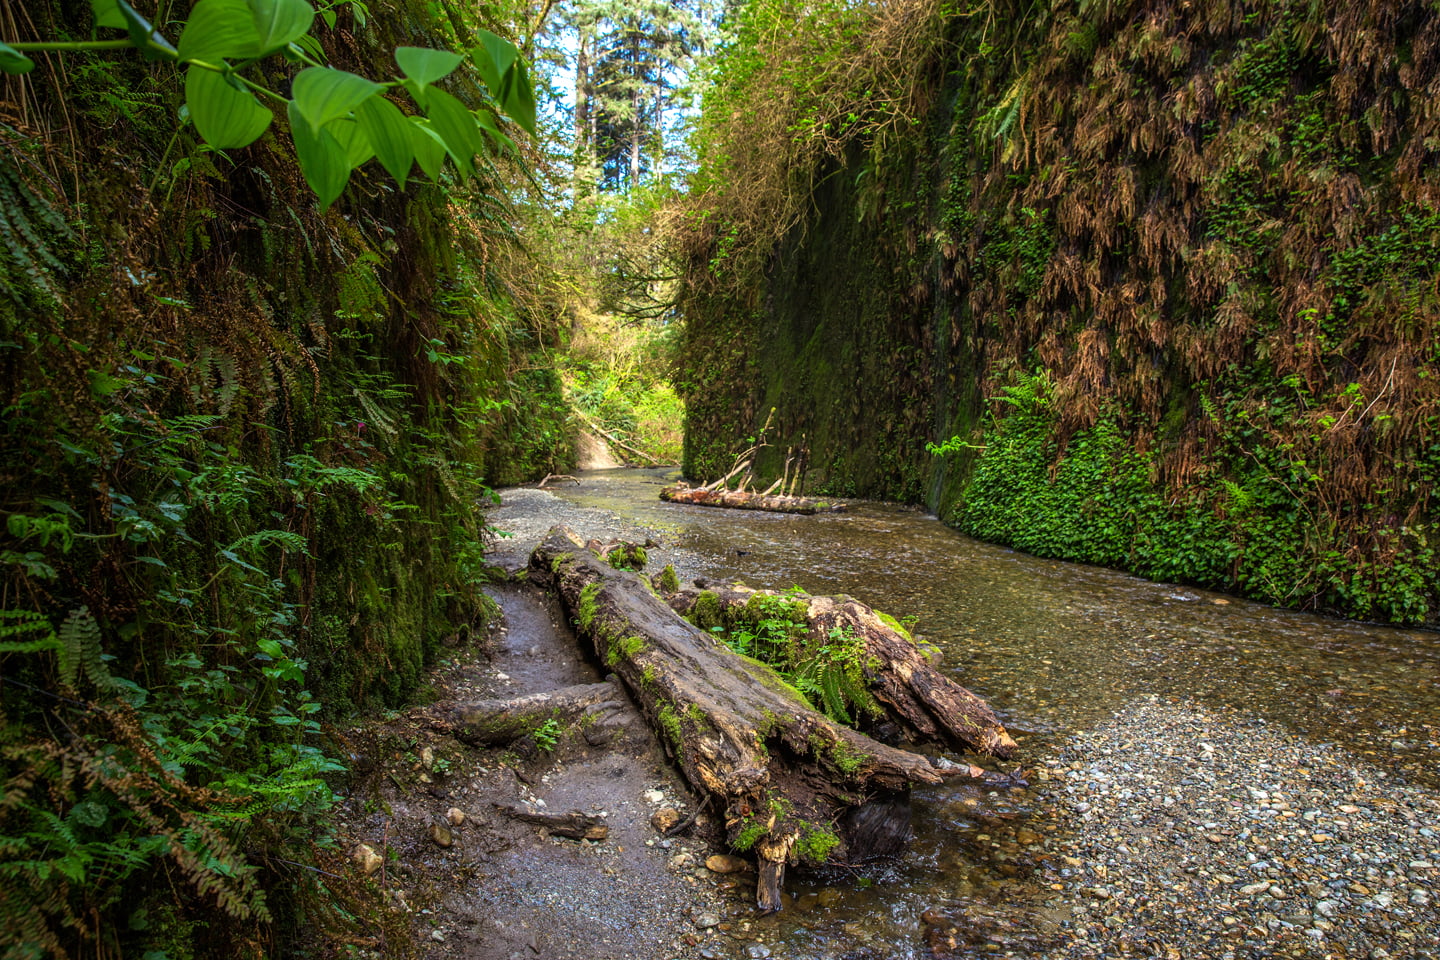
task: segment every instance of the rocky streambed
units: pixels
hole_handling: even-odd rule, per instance
[[[1043,647],[1026,653],[1033,663],[1027,687],[986,660],[986,648],[1017,649],[1013,628],[968,649],[942,639],[961,678],[1008,708],[1007,723],[1020,734],[1029,785],[1012,789],[946,787],[916,795],[916,841],[900,860],[794,877],[786,911],[766,919],[753,916],[753,877],[711,842],[713,823],[667,840],[657,829],[692,811],[692,801],[636,713],[620,711],[600,724],[502,750],[480,751],[457,742],[442,722],[454,703],[535,692],[601,678],[572,643],[557,609],[528,588],[506,584],[493,589],[507,623],[480,647],[457,649],[434,678],[433,702],[352,732],[365,774],[352,793],[346,820],[352,872],[366,869],[361,844],[383,863],[368,880],[408,919],[409,936],[365,947],[376,955],[494,958],[800,958],[862,960],[897,957],[1440,958],[1440,801],[1433,718],[1423,711],[1382,731],[1394,750],[1371,749],[1374,730],[1337,732],[1332,742],[1275,719],[1275,705],[1252,710],[1211,695],[1216,671],[1197,673],[1190,696],[1151,636],[1154,656],[1136,662],[1140,690],[1112,690],[1103,709],[1056,722],[1048,704],[1078,695],[1060,674],[1045,688],[1055,655]],[[498,562],[517,569],[551,525],[564,522],[590,537],[652,542],[652,564],[674,563],[682,577],[731,575],[748,565],[758,569],[757,586],[792,577],[811,591],[830,585],[785,560],[818,532],[752,517],[728,541],[722,510],[672,523],[673,514],[618,509],[592,486],[562,491],[508,490],[490,522],[513,533],[494,551]],[[609,827],[603,841],[570,841],[507,817],[499,808],[591,813]],[[845,561],[865,572],[865,555],[851,551]],[[1068,682],[1094,682],[1082,663]],[[861,514],[851,524],[896,526]],[[1346,684],[1359,688],[1358,670],[1347,664]],[[860,594],[903,616],[910,610]]]

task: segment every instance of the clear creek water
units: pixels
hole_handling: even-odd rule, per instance
[[[1020,761],[1028,767],[1062,752],[1067,737],[1113,716],[1119,706],[1150,695],[1181,698],[1283,726],[1310,739],[1334,743],[1406,779],[1440,786],[1440,633],[1365,625],[1287,611],[1186,587],[1153,583],[1110,570],[1042,559],[969,539],[922,512],[894,505],[858,502],[845,513],[806,517],[663,504],[656,494],[674,471],[617,470],[586,473],[583,485],[554,491],[566,499],[659,531],[664,544],[692,557],[695,566],[681,575],[742,579],[753,586],[851,595],[897,617],[918,617],[917,633],[944,649],[946,668],[958,681],[990,701],[1021,745]],[[992,792],[958,784],[919,792],[915,804],[916,841],[902,861],[868,874],[871,882],[841,877],[797,877],[789,886],[797,908],[765,922],[766,938],[786,941],[786,955],[819,955],[825,929],[851,944],[868,943],[882,955],[907,956],[915,949],[916,918],[934,901],[963,895],[1014,874],[987,834],[998,821],[1043,818],[1044,789]],[[832,923],[813,921],[820,908]]]

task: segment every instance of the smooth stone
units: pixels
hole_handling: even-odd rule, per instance
[[[749,863],[742,858],[728,854],[715,854],[706,858],[705,865],[711,871],[718,874],[728,874],[742,872],[749,868]]]
[[[431,840],[437,845],[443,848],[447,848],[452,846],[454,842],[453,834],[449,828],[441,824],[432,824],[429,829],[428,834]]]

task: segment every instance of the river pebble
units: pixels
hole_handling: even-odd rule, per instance
[[[1435,908],[1440,841],[1440,795],[1428,788],[1405,783],[1333,745],[1313,743],[1264,721],[1154,698],[1129,705],[1110,721],[1076,737],[1048,768],[1055,819],[1039,872],[1068,908],[1055,956],[1082,958],[1134,955],[1232,960],[1239,958],[1440,957],[1440,913]]]

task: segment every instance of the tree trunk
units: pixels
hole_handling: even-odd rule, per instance
[[[844,641],[864,646],[855,656],[864,685],[873,700],[855,711],[859,727],[888,741],[897,738],[916,743],[933,743],[1007,758],[1017,746],[986,702],[939,671],[940,650],[928,644],[923,650],[896,620],[847,596],[813,596],[798,592],[780,593],[738,585],[698,581],[665,596],[671,607],[706,630],[715,627],[756,631],[761,620],[789,622],[803,627],[802,643],[792,645],[791,657],[801,661],[807,653],[836,643],[836,630]]]
[[[661,489],[660,498],[667,502],[808,515],[827,512],[842,512],[845,506],[829,501],[783,495],[772,495],[740,490],[693,488],[679,485]]]
[[[641,576],[607,567],[565,527],[555,527],[531,555],[531,578],[556,589],[582,640],[592,644],[598,657],[621,678],[694,790],[711,797],[723,814],[728,842],[739,851],[754,851],[760,862],[759,907],[765,911],[778,910],[785,863],[858,860],[879,851],[864,846],[868,837],[893,845],[895,833],[864,819],[856,830],[851,812],[875,803],[882,819],[907,814],[911,784],[940,782],[942,775],[926,757],[884,745],[809,708],[803,697],[764,665],[735,654],[673,611]]]

